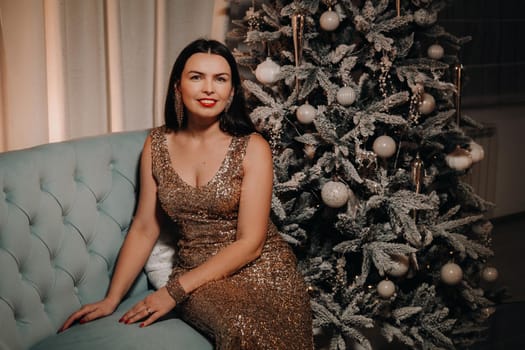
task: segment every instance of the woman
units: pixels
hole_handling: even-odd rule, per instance
[[[143,267],[159,235],[161,218],[164,211],[178,226],[181,235],[177,245],[178,258],[167,284],[132,307],[120,320],[126,324],[141,321],[140,327],[148,326],[177,306],[186,321],[214,339],[217,349],[312,349],[312,324],[310,307],[305,285],[296,269],[295,256],[269,220],[273,173],[271,151],[267,142],[257,133],[246,111],[239,73],[233,56],[227,47],[217,41],[200,39],[189,44],[177,58],[171,74],[165,109],[165,126],[153,129],[144,145],[141,161],[141,187],[137,212],[121,250],[113,278],[106,298],[97,303],[86,305],[70,316],[60,330],[66,330],[75,320],[83,323],[111,314],[115,309]]]

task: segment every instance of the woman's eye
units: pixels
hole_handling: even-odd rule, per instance
[[[192,75],[194,76],[190,76],[190,80],[199,80],[200,78],[200,76],[198,75]]]

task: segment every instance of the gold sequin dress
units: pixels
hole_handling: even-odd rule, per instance
[[[215,341],[216,349],[225,350],[255,349],[288,350],[308,350],[313,348],[311,308],[304,281],[296,269],[296,258],[288,245],[280,236],[275,226],[270,223],[266,241],[261,256],[229,277],[208,283],[193,291],[188,299],[180,306],[183,318]],[[197,266],[235,240],[242,178],[242,163],[249,137],[233,137],[226,155],[218,171],[206,185],[195,187],[186,183],[173,169],[167,146],[165,126],[152,129],[152,170],[158,186],[158,196],[163,209],[178,226],[180,233],[177,249],[178,256],[174,273],[180,274]]]

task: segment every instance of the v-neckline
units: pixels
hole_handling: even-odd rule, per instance
[[[223,171],[223,169],[226,165],[227,159],[228,159],[233,148],[234,142],[235,137],[232,136],[227,150],[225,155],[220,165],[212,177],[204,184],[200,186],[196,185],[193,185],[189,183],[184,179],[180,175],[175,169],[173,165],[174,163],[170,154],[167,141],[167,135],[165,132],[163,143],[165,154],[171,170],[180,181],[186,186],[195,190],[199,190],[207,187],[211,185],[215,180]]]

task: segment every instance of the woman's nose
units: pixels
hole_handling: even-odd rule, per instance
[[[205,79],[203,86],[203,90],[205,93],[210,94],[214,92],[214,90],[213,81],[210,79]]]

